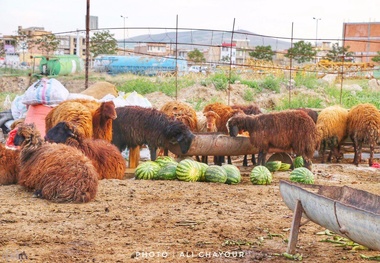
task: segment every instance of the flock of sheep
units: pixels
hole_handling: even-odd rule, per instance
[[[255,105],[237,105],[231,106],[220,103],[212,103],[206,106],[200,114],[187,104],[177,101],[171,101],[159,109],[130,106],[116,107],[112,101],[102,102],[84,99],[65,100],[52,109],[45,118],[46,137],[42,137],[40,132],[33,123],[18,123],[15,128],[17,132],[14,138],[14,144],[20,147],[16,150],[11,150],[0,144],[0,185],[17,183],[32,191],[38,196],[56,202],[73,202],[78,203],[89,202],[95,198],[98,187],[98,180],[107,179],[123,179],[126,169],[126,162],[121,153],[125,148],[136,149],[146,144],[149,148],[152,160],[156,159],[157,153],[166,155],[169,144],[178,144],[183,154],[188,151],[197,133],[216,132],[232,136],[249,136],[251,145],[258,149],[258,159],[252,158],[252,163],[264,165],[267,153],[273,148],[293,153],[304,158],[305,166],[309,168],[315,151],[319,150],[322,162],[326,161],[325,152],[329,151],[328,162],[334,156],[337,161],[342,157],[340,146],[348,136],[352,139],[355,151],[354,164],[358,165],[361,161],[362,144],[368,144],[370,148],[369,166],[373,164],[374,147],[380,140],[380,113],[373,104],[360,104],[348,110],[338,106],[327,107],[318,114],[314,111],[306,109],[287,110],[276,112],[264,113]],[[214,156],[214,163],[221,164],[225,156]],[[207,156],[202,156],[202,161],[207,163]],[[247,165],[247,155],[242,164]]]

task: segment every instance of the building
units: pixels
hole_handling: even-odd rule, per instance
[[[377,55],[377,52],[380,51],[380,22],[369,22],[367,23],[364,22],[360,23],[343,23],[343,44],[345,47],[350,46],[349,51],[354,52],[355,54],[355,62],[361,62],[372,63],[372,58]]]

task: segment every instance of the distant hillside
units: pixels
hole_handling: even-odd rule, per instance
[[[196,30],[194,31],[178,32],[178,47],[191,50],[195,48],[199,49],[220,45],[225,42],[231,42],[231,32],[202,30]],[[243,30],[235,31],[234,33],[233,39],[237,40],[248,39],[252,47],[260,45],[270,45],[273,50],[282,50],[290,48],[290,42],[285,41],[272,38],[255,35],[256,34]],[[130,48],[139,43],[154,42],[169,43],[175,44],[176,40],[176,32],[165,32],[167,33],[155,34],[149,34],[132,37],[126,39],[126,45]],[[119,45],[122,46],[123,39],[119,40]]]

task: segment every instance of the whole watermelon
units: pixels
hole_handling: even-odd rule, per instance
[[[282,162],[280,161],[268,161],[270,162],[266,162],[265,167],[267,167],[270,172],[274,172],[279,170],[281,167]]]
[[[161,168],[161,166],[157,163],[153,161],[146,161],[142,163],[141,163],[136,167],[135,172],[135,179],[147,179],[145,180],[153,179],[157,173]]]
[[[304,160],[302,156],[298,156],[294,159],[293,163],[293,167],[296,168],[303,167],[304,165]]]
[[[199,164],[195,161],[191,159],[184,159],[178,163],[176,170],[176,175],[178,180],[189,182],[193,182],[198,181],[201,175],[201,168]]]
[[[227,173],[223,167],[216,165],[211,165],[206,169],[205,174],[205,180],[206,182],[225,183],[227,180]]]
[[[155,161],[157,163],[162,167],[169,163],[176,164],[178,163],[171,157],[169,156],[158,156]]]
[[[209,166],[206,164],[201,162],[197,162],[198,166],[199,165],[201,172],[201,174],[198,180],[198,181],[203,182],[205,181],[205,172],[206,170]]]
[[[226,184],[237,184],[241,182],[241,175],[240,171],[235,165],[229,164],[225,164],[221,166],[226,172],[227,173],[227,177]]]
[[[259,185],[267,185],[271,184],[273,177],[272,179],[272,174],[269,170],[269,169],[264,166],[260,165],[259,166],[255,166],[252,170],[250,174],[250,179],[252,183],[252,184]]]
[[[158,180],[173,180],[177,179],[176,171],[177,165],[177,163],[168,163],[160,169],[153,178],[153,179]]]
[[[314,184],[314,179],[315,181],[314,175],[310,170],[304,167],[299,167],[295,169],[290,173],[290,180],[294,182],[302,183],[307,184]]]

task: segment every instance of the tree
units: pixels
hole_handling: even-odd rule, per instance
[[[372,58],[372,61],[376,62],[380,62],[380,51],[377,51],[377,55],[376,56]]]
[[[0,41],[0,57],[4,56],[5,54],[5,50],[4,41]]]
[[[101,54],[116,54],[118,48],[117,41],[114,37],[114,34],[110,34],[109,30],[103,30],[105,31],[95,32],[93,37],[91,37],[90,42],[90,46],[89,50],[92,54],[94,58],[95,57]]]
[[[266,46],[256,46],[254,51],[249,52],[249,56],[259,60],[272,61],[275,54],[270,45]]]
[[[60,42],[60,40],[58,40],[54,34],[45,34],[47,35],[42,35],[42,36],[35,40],[34,40],[30,42],[38,47],[36,48],[42,52],[42,54],[50,55],[48,54],[52,53],[58,49],[58,46]]]
[[[329,50],[329,51],[324,58],[330,61],[337,62],[341,62],[342,60],[342,58],[352,58],[354,55],[354,53],[348,51],[350,47],[351,46],[341,47],[340,47],[338,43],[334,43],[331,50]]]
[[[316,56],[316,52],[313,48],[311,43],[302,41],[301,41],[294,43],[294,47],[290,48],[284,56],[288,58],[291,58],[295,60],[299,63],[302,63],[311,61]]]
[[[195,63],[200,63],[205,62],[204,54],[200,51],[198,49],[194,49],[193,51],[188,52],[188,55],[187,55],[190,60]]]

